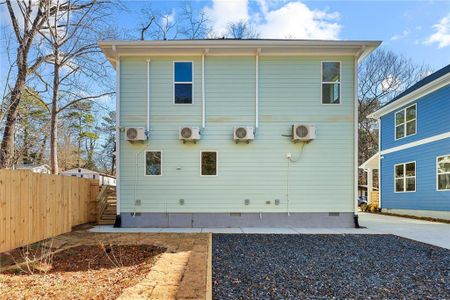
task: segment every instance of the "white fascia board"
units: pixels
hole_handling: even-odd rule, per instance
[[[383,107],[371,114],[367,116],[367,118],[378,119],[383,116],[418,99],[447,85],[450,84],[450,73],[449,73],[441,77],[414,91]]]

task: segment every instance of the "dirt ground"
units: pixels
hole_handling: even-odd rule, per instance
[[[51,245],[55,253],[50,264],[54,264],[54,268],[44,273],[25,274],[9,269],[7,265],[13,263],[10,255],[1,255],[0,266],[3,271],[0,275],[0,299],[14,299],[18,298],[37,299],[60,299],[62,294],[67,299],[203,299],[207,298],[209,287],[208,279],[210,256],[211,234],[149,233],[92,233],[87,231],[85,227],[54,238]],[[99,247],[106,247],[110,254],[100,257],[98,251]],[[20,256],[20,249],[13,252],[16,262]],[[97,259],[91,258],[97,255]]]

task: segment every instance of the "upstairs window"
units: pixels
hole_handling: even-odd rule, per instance
[[[410,106],[395,113],[395,139],[400,139],[412,135],[416,134],[416,112],[417,114],[416,103],[415,105]]]
[[[193,73],[192,62],[174,62],[174,104],[193,104]]]
[[[450,191],[450,154],[448,155],[442,156],[437,158],[437,190],[440,191]]]
[[[161,151],[146,151],[145,156],[145,164],[146,162],[145,169],[145,175],[152,176],[160,176],[162,175],[161,171],[161,167],[162,163],[161,164],[162,159],[162,155]]]
[[[341,82],[340,66],[340,62],[322,62],[322,104],[340,104]]]
[[[216,176],[218,175],[217,160],[217,152],[213,151],[202,151],[201,154],[201,175],[204,176]]]
[[[416,162],[410,162],[408,163],[404,163],[395,165],[395,192],[416,192]]]

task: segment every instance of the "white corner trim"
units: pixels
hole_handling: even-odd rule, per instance
[[[121,71],[120,66],[120,59],[118,59],[116,63],[116,135],[115,133],[116,148],[115,152],[116,158],[116,215],[120,215],[121,204],[120,189],[120,127],[120,76]]]
[[[358,58],[355,58],[353,62],[354,66],[354,80],[353,84],[354,90],[354,101],[353,99],[354,105],[353,104],[354,115],[353,119],[354,125],[354,142],[353,140],[354,145],[353,149],[354,163],[353,167],[354,171],[354,214],[358,216],[358,177],[359,179],[358,172],[358,139],[359,141],[358,133],[359,129],[358,118]],[[342,74],[340,73],[340,83],[342,80]],[[340,94],[340,102],[343,103],[341,98],[342,94]],[[340,62],[340,72],[342,68],[342,64]],[[341,89],[341,83],[340,86]],[[321,88],[322,91],[322,85]]]
[[[446,132],[446,133],[441,134],[426,138],[395,147],[394,147],[384,150],[381,151],[381,155],[383,155],[403,150],[407,149],[421,145],[441,140],[448,138],[450,138],[450,132]]]
[[[412,92],[385,106],[381,108],[377,111],[367,116],[369,118],[377,119],[405,105],[441,88],[449,84],[450,84],[450,73],[449,73],[427,84]]]

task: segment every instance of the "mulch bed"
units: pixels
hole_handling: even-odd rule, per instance
[[[56,253],[50,261],[50,265],[45,268],[39,265],[30,272],[26,267],[22,266],[23,271],[19,269],[8,270],[0,274],[0,299],[33,298],[52,299],[116,299],[125,288],[135,285],[148,274],[159,256],[165,249],[149,245],[114,245],[110,246],[96,245],[84,245],[70,248]]]
[[[213,239],[213,291],[214,299],[390,299],[450,299],[450,250],[425,244],[391,235],[254,235],[214,234]]]

